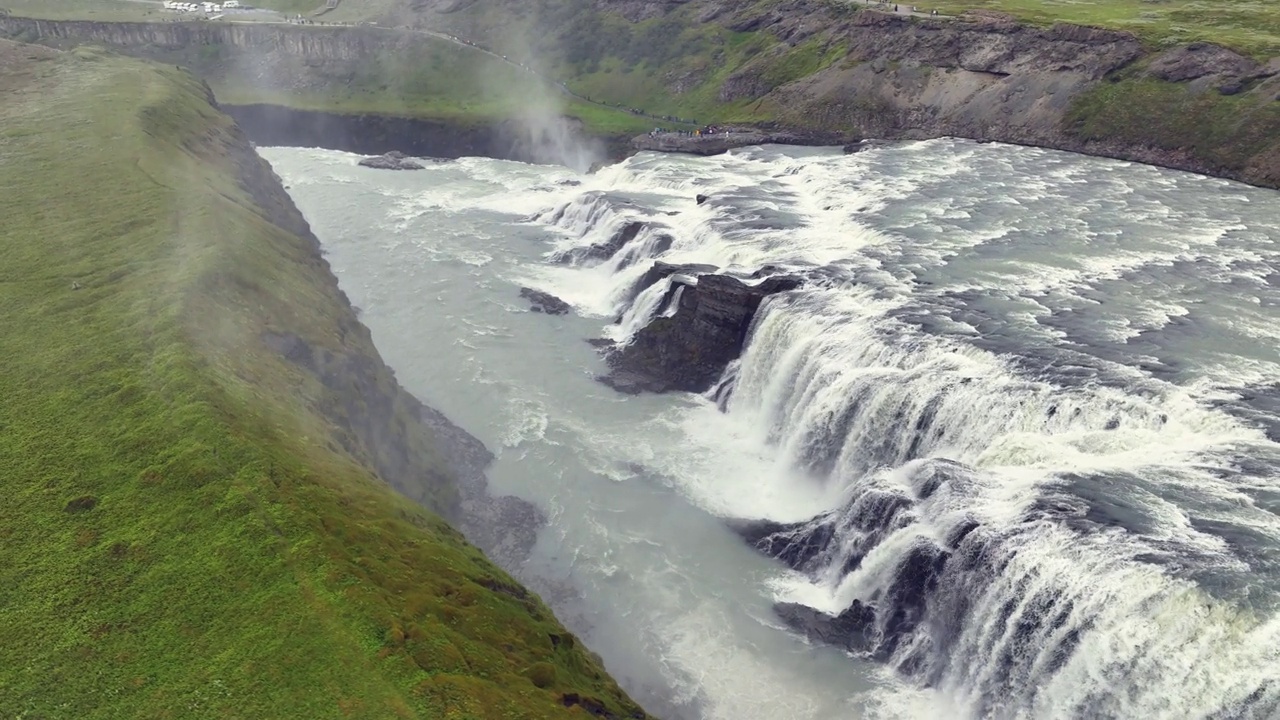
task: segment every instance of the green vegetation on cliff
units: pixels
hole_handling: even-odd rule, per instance
[[[1060,22],[1129,31],[1143,38],[1154,47],[1164,47],[1196,41],[1212,42],[1266,59],[1280,54],[1280,4],[1269,0],[1233,0],[1229,2],[1214,2],[1203,0],[1110,0],[1091,2],[1079,2],[1075,0],[927,0],[918,7],[954,15],[971,10],[988,10],[1007,13],[1022,21],[1045,25]]]
[[[1074,3],[1051,0],[939,0],[920,9],[942,9],[942,18],[907,17],[854,1],[706,0],[659,4],[630,0],[372,0],[341,5],[325,19],[349,22],[376,19],[381,28],[270,26],[256,39],[184,48],[174,35],[152,41],[116,40],[133,51],[194,67],[226,102],[279,104],[313,110],[423,118],[462,124],[492,123],[516,116],[527,106],[563,103],[564,112],[581,118],[588,130],[617,140],[678,118],[704,123],[765,123],[886,138],[957,136],[1083,151],[1231,177],[1270,186],[1280,185],[1280,152],[1274,122],[1280,66],[1257,61],[1280,51],[1280,3],[1245,2],[1218,9],[1187,0]],[[1136,36],[1067,27],[1052,29],[1004,24],[975,14],[954,18],[970,10],[1000,11],[1037,26],[1067,21],[1136,32]],[[473,40],[517,61],[533,56],[544,70],[541,79],[491,54],[442,39],[441,32]],[[567,98],[550,79],[559,80],[591,102]],[[1202,38],[1253,56],[1186,42]],[[97,25],[86,33],[91,41],[112,33]],[[1135,94],[1130,107],[1121,102],[1127,89]],[[42,34],[28,24],[20,32]]]
[[[1209,171],[1272,187],[1280,184],[1280,102],[1260,102],[1246,95],[1225,96],[1215,92],[1194,92],[1185,85],[1150,78],[1133,77],[1113,82],[1100,83],[1076,99],[1066,120],[1075,135],[1087,142],[1140,146],[1180,154],[1199,160]]]
[[[0,715],[22,718],[536,718],[589,716],[583,704],[623,717],[640,712],[540,602],[487,560],[437,515],[395,494],[371,467],[417,470],[407,490],[445,514],[455,505],[450,472],[434,459],[435,445],[371,344],[287,195],[229,120],[212,107],[204,87],[186,73],[85,50],[63,53],[0,41],[0,349],[0,496]]]

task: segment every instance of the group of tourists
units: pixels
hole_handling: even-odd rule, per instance
[[[863,0],[868,4],[876,4],[886,8],[891,4],[891,0]],[[912,5],[909,9],[910,14],[921,14],[918,6]],[[929,16],[934,17],[941,15],[938,10],[934,9],[929,11]],[[900,6],[897,4],[892,4],[892,10],[895,14],[900,12]]]
[[[681,129],[669,129],[660,127],[656,127],[648,133],[649,137],[654,138],[664,135],[675,135],[681,137],[688,137],[699,138],[713,136],[727,133],[727,130],[719,126],[713,125],[709,125],[691,130]]]

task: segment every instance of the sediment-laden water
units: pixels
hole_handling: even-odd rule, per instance
[[[489,476],[495,488],[536,502],[550,518],[525,573],[561,581],[581,594],[552,600],[639,701],[670,718],[1280,718],[1280,307],[1280,194],[1199,176],[1042,150],[941,140],[888,146],[849,156],[828,149],[752,148],[713,158],[641,155],[587,177],[556,167],[469,158],[406,174],[358,168],[355,156],[320,150],[264,149],[324,244],[334,269],[405,386],[483,440],[498,456]],[[637,294],[633,284],[654,261],[712,264],[727,273],[804,275],[804,287],[768,298],[757,314],[742,360],[727,370],[725,407],[695,395],[622,396],[593,380],[605,365],[586,339],[604,336],[623,341],[657,315],[671,313],[667,280]],[[527,284],[573,303],[569,316],[532,314],[517,292]],[[752,548],[725,521],[775,520],[775,534]],[[610,258],[573,250],[607,242],[636,220],[644,227]],[[817,624],[831,643],[811,643],[800,632]]]

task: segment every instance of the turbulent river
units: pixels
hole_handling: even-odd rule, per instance
[[[406,174],[360,168],[351,154],[307,149],[263,149],[317,233],[339,278],[405,387],[484,441],[498,456],[489,473],[493,490],[529,499],[549,517],[523,574],[577,590],[549,599],[640,703],[665,718],[1278,718],[1280,705],[1280,194],[1216,179],[1042,150],[938,140],[887,146],[847,156],[830,149],[750,148],[710,159],[643,154],[589,176],[559,168],[468,157]],[[625,339],[669,306],[668,279],[637,295],[632,287],[656,258],[746,274],[802,273],[805,286],[767,298],[756,315],[742,359],[727,370],[728,400],[685,394],[623,396],[595,381],[606,365],[587,338]],[[814,617],[838,616],[825,643],[810,641],[778,609],[799,607]],[[575,306],[568,316],[534,314],[518,295],[521,285],[548,291]],[[634,219],[648,223],[613,258],[594,259],[571,251],[606,242]],[[776,521],[771,557],[731,530],[743,519]]]

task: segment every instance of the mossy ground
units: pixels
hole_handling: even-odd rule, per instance
[[[1233,48],[1264,60],[1280,54],[1280,3],[1270,0],[1097,0],[1090,2],[1071,0],[926,0],[918,5],[923,10],[937,9],[943,13],[952,15],[975,9],[993,10],[1008,13],[1021,20],[1039,24],[1062,22],[1131,31],[1140,36],[1155,48],[1197,41],[1207,41]]]
[[[527,718],[587,715],[560,702],[567,691],[598,699],[621,716],[635,707],[542,606],[437,517],[398,496],[332,439],[341,433],[315,406],[324,399],[319,383],[264,345],[263,332],[288,330],[372,358],[373,352],[311,240],[280,224],[279,187],[248,190],[243,180],[256,160],[227,118],[207,104],[202,86],[185,73],[85,50],[59,54],[0,42],[0,358],[0,636],[0,715],[22,718]]]
[[[1280,103],[1259,101],[1248,95],[1224,96],[1212,90],[1195,93],[1185,85],[1134,76],[1101,83],[1077,98],[1066,121],[1076,135],[1085,140],[1106,141],[1183,151],[1203,160],[1210,168],[1244,177],[1251,181],[1275,184],[1280,178],[1255,175],[1269,170],[1261,165],[1251,168],[1259,159],[1280,154]]]

